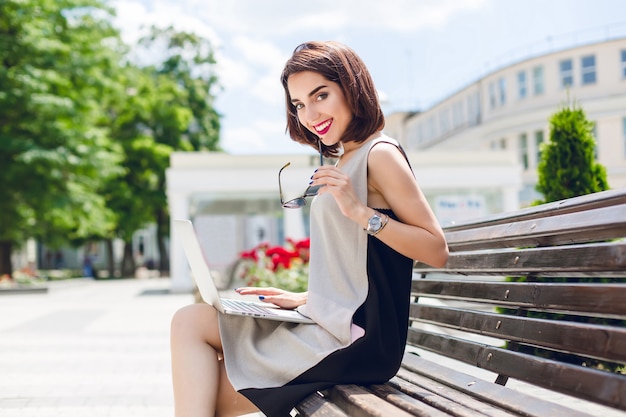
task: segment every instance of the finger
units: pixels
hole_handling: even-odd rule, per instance
[[[278,295],[283,293],[283,291],[272,287],[243,287],[235,289],[236,292],[241,295]]]
[[[297,303],[293,300],[282,296],[264,296],[259,296],[259,301],[267,303],[271,303],[279,307],[286,309],[292,309],[297,307]]]

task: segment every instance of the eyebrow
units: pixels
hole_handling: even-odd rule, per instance
[[[311,91],[308,95],[308,97],[310,97],[314,95],[320,90],[328,86],[324,85],[320,85]],[[293,103],[300,101],[299,99],[295,98],[294,98],[290,101]]]

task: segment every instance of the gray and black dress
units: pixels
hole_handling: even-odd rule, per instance
[[[369,236],[358,224],[343,216],[331,194],[325,194],[314,198],[311,208],[311,238],[309,283],[307,303],[298,310],[315,320],[316,324],[297,324],[229,315],[219,315],[220,333],[222,338],[227,374],[234,388],[252,401],[267,417],[286,417],[297,403],[313,392],[338,384],[370,384],[387,382],[397,371],[401,362],[406,341],[411,280],[413,261],[390,248],[375,237]],[[370,149],[379,142],[389,142],[401,149],[396,141],[380,134],[363,143],[341,168],[350,177],[358,197],[367,203],[367,161]],[[392,210],[379,210],[393,218]]]

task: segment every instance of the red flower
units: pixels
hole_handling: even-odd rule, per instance
[[[250,259],[256,261],[254,262],[258,261],[258,254],[256,248],[253,248],[252,250],[246,251],[240,253],[240,258],[245,259]]]
[[[252,260],[256,263],[263,258],[268,258],[268,263],[267,268],[274,272],[280,267],[287,269],[291,267],[292,259],[301,259],[304,264],[308,263],[309,259],[310,238],[307,238],[297,241],[287,237],[286,241],[293,250],[289,250],[281,246],[273,246],[272,248],[268,242],[262,242],[254,248],[240,253],[240,258],[245,259]]]
[[[291,263],[291,259],[299,257],[299,253],[294,251],[290,251],[280,246],[276,246],[267,250],[266,255],[270,258],[272,262],[271,268],[274,272],[280,265],[286,269],[290,267]]]
[[[305,238],[295,243],[294,247],[297,249],[307,249],[307,251],[310,247],[310,238]]]

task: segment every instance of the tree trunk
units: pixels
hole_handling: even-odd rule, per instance
[[[12,265],[11,257],[12,251],[12,241],[0,241],[0,276],[7,274],[11,277],[13,272]]]
[[[168,224],[169,218],[165,210],[159,210],[157,214],[157,242],[159,254],[159,271],[161,276],[165,276],[169,274],[169,255],[165,243],[165,237],[166,233],[169,229]]]
[[[135,262],[132,251],[132,242],[124,242],[124,251],[122,261],[121,269],[122,277],[133,277],[135,273]]]
[[[115,266],[113,248],[113,240],[111,239],[106,239],[105,242],[107,257],[107,263],[108,277],[113,278],[115,275]]]

